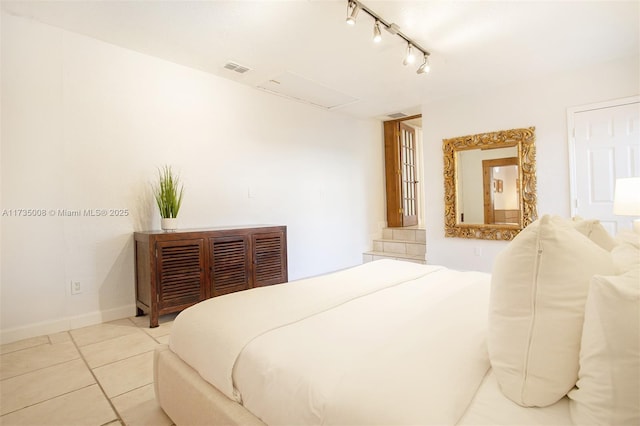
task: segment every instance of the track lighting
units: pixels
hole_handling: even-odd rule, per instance
[[[361,9],[375,20],[373,30],[373,41],[377,43],[382,40],[381,27],[391,34],[396,35],[402,39],[407,43],[407,50],[406,55],[403,61],[404,66],[415,62],[415,56],[414,49],[423,54],[424,60],[416,72],[420,74],[428,73],[430,68],[428,60],[430,53],[400,31],[398,25],[385,20],[358,0],[348,0],[347,7],[347,17],[346,22],[350,25],[355,25],[358,13]]]
[[[379,43],[382,39],[380,27],[380,22],[376,20],[374,24],[373,31],[374,36],[373,39],[374,42]]]
[[[420,66],[416,72],[418,74],[428,73],[430,71],[430,67],[428,59],[428,54],[427,56],[425,53],[423,62]]]
[[[355,25],[356,21],[356,18],[360,9],[360,8],[359,4],[355,1],[351,0],[348,2],[347,11],[347,18],[346,20],[347,24],[351,25]]]

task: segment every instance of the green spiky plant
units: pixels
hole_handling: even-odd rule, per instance
[[[179,176],[173,172],[170,166],[164,165],[163,167],[158,169],[159,180],[158,185],[154,187],[154,195],[162,218],[176,218],[180,209],[183,197],[183,185],[180,184]]]

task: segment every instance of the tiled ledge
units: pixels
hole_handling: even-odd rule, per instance
[[[363,262],[368,262],[384,258],[408,261],[419,263],[426,264],[426,233],[425,229],[414,227],[406,227],[402,228],[384,228],[382,238],[373,240],[373,246],[371,251],[363,253]]]
[[[420,255],[424,257],[426,250],[426,243],[422,242],[397,240],[378,239],[373,241],[373,251],[399,254]]]
[[[382,237],[383,239],[405,241],[413,241],[421,243],[426,243],[426,233],[425,229],[419,228],[384,228]]]

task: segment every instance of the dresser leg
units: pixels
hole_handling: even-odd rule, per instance
[[[152,311],[149,317],[150,324],[150,328],[155,328],[159,326],[158,317],[159,317],[157,311],[155,312]]]

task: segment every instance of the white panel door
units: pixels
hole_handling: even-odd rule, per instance
[[[630,229],[632,217],[617,216],[613,215],[613,206],[615,182],[617,178],[640,176],[640,102],[634,102],[573,112],[573,142],[571,147],[574,157],[572,171],[572,192],[574,198],[572,204],[572,215],[578,215],[586,219],[598,219],[613,236],[621,229]]]

